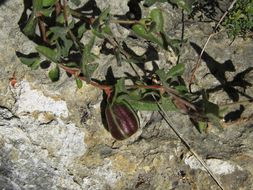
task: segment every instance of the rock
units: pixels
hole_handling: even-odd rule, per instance
[[[141,129],[130,138],[123,141],[115,141],[104,127],[101,116],[101,108],[102,92],[85,83],[82,89],[77,89],[74,80],[61,71],[61,80],[52,84],[48,78],[46,69],[40,69],[33,71],[21,64],[16,55],[16,51],[27,54],[35,50],[34,43],[28,40],[20,31],[18,23],[23,10],[23,1],[18,0],[0,2],[0,67],[0,189],[62,189],[77,190],[134,189],[138,190],[151,189],[186,189],[217,190],[218,186],[193,156],[158,113],[146,112],[139,112]],[[169,124],[175,127],[221,181],[225,188],[233,190],[242,189],[248,190],[253,189],[253,139],[252,105],[248,103],[241,103],[245,106],[240,120],[225,122],[223,131],[211,130],[207,133],[200,134],[192,124],[186,115],[172,112],[168,113]],[[222,67],[234,65],[220,74],[229,81],[242,76],[243,72],[251,67],[253,46],[252,39],[243,40],[238,38],[230,45],[231,40],[228,40],[226,34],[221,32],[211,39],[205,52],[208,60]],[[201,23],[186,19],[185,32],[188,42],[182,45],[180,62],[185,63],[186,69],[184,76],[187,82],[198,56],[199,48],[203,47],[208,35],[212,30],[213,23]],[[233,102],[228,93],[221,89],[215,90],[221,79],[210,72],[210,62],[204,60],[197,71],[194,92],[204,88],[209,88],[210,100],[220,105]],[[121,77],[127,72],[134,74],[129,65],[125,67],[117,67],[116,61],[109,55],[99,54],[99,42],[94,51],[99,57],[100,66],[94,76],[103,81],[110,65],[116,78]],[[163,9],[165,16],[166,31],[175,38],[180,38],[181,32],[181,12],[167,3],[155,5]],[[146,64],[144,68],[152,69],[153,64],[169,69],[177,60],[174,53],[156,52],[159,48],[154,45],[148,55],[157,59]],[[129,11],[128,1],[99,0],[94,1],[101,10],[110,5],[113,15],[123,15]],[[140,55],[144,53],[147,46],[140,40],[129,40],[126,44]],[[239,99],[244,100],[253,96],[252,86],[245,88],[237,86],[232,86],[237,90]],[[129,33],[127,29],[113,26],[116,37],[120,40],[124,40]],[[245,81],[252,82],[252,72],[247,72]],[[14,72],[17,79],[16,85],[12,86],[9,79],[13,78]],[[236,111],[239,106],[230,106],[228,112]],[[141,7],[144,15],[148,12],[148,8]]]

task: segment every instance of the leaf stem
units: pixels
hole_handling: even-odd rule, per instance
[[[88,79],[86,77],[78,75],[80,74],[80,70],[78,69],[74,69],[67,67],[62,64],[58,64],[59,66],[60,67],[66,71],[68,73],[73,75],[86,82],[86,83],[98,88],[102,90],[105,90],[112,89],[112,86],[110,85],[102,85],[97,82],[93,81],[88,81]]]
[[[181,103],[182,104],[186,106],[186,109],[189,108],[195,111],[197,111],[197,108],[191,103],[187,100],[183,98],[179,95],[177,93],[175,90],[169,87],[165,87],[160,85],[141,85],[136,84],[132,85],[126,85],[127,88],[134,89],[138,88],[147,89],[151,89],[160,91],[161,95],[162,94],[165,92],[169,94],[172,98],[174,98],[176,106],[180,107]],[[88,79],[84,76],[80,76],[80,70],[76,68],[70,68],[61,64],[57,64],[68,73],[73,75],[84,81],[88,84],[89,84],[106,92],[106,93],[109,97],[111,91],[113,90],[113,86],[109,85],[102,85],[97,82],[92,80],[88,81]],[[186,112],[189,110],[185,110],[183,110]],[[178,102],[178,106],[177,104]]]

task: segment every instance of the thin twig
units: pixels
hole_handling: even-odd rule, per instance
[[[81,48],[81,44],[76,38],[72,31],[69,29],[68,32],[69,35],[74,44],[80,51],[81,53],[82,46]],[[67,9],[67,2],[68,1],[64,0],[63,8],[64,18],[65,25],[66,27],[68,26],[68,22]]]
[[[224,19],[228,13],[233,7],[234,5],[237,1],[238,0],[234,0],[230,5],[229,7],[220,19],[218,23],[216,25],[213,32],[210,34],[200,54],[198,57],[198,59],[192,71],[189,83],[189,89],[191,93],[191,86],[193,83],[194,78],[195,80],[195,73],[199,66],[200,66],[201,62],[202,56],[207,46],[207,45],[212,37],[216,34],[217,34],[217,31],[221,23]]]
[[[58,16],[60,14],[61,10],[61,2],[59,1],[57,1],[56,5],[55,3],[56,16]]]
[[[122,20],[112,19],[111,18],[110,23],[123,24],[128,24],[128,25],[140,23],[138,20]]]
[[[181,55],[180,54],[181,49],[183,44],[185,31],[185,17],[183,9],[181,14],[182,14],[181,20],[182,24],[181,35],[180,41],[181,41],[180,43],[180,47],[176,63],[177,64],[181,63],[180,62],[179,63]]]
[[[65,25],[68,26],[68,21],[67,8],[67,1],[65,0],[63,2],[63,9],[64,17]]]
[[[180,133],[177,129],[170,124],[169,117],[163,107],[159,104],[154,96],[155,95],[152,95],[158,106],[161,111],[160,113],[166,122],[173,131],[178,137],[181,141],[187,148],[195,157],[207,171],[209,174],[214,180],[220,188],[220,189],[225,190],[221,182],[217,177],[209,168],[202,158],[198,155],[194,149],[192,149],[190,145],[187,141]]]
[[[60,67],[66,71],[68,73],[73,75],[86,82],[86,83],[98,88],[102,90],[105,90],[112,89],[112,86],[108,85],[102,85],[94,81],[88,81],[88,79],[86,77],[78,75],[80,74],[80,70],[78,69],[74,69],[67,67],[62,64],[58,64],[59,66]]]
[[[36,15],[37,19],[38,17],[39,27],[40,32],[43,42],[48,43],[48,40],[46,34],[46,26],[43,18],[43,14],[41,12],[37,12]]]
[[[196,107],[191,103],[177,94],[177,92],[173,89],[169,87],[165,87],[160,85],[139,85],[136,84],[132,85],[126,85],[126,88],[134,89],[138,88],[147,89],[158,90],[162,94],[165,92],[170,95],[170,96],[176,100],[174,105],[178,106],[176,103],[177,102],[184,105],[187,109],[189,108],[195,111],[198,111]],[[70,74],[71,74],[86,82],[86,83],[91,85],[102,90],[107,91],[105,92],[111,91],[113,90],[113,86],[109,85],[102,85],[97,82],[93,81],[94,80],[88,81],[87,78],[84,76],[80,76],[80,69],[74,68],[70,68],[62,64],[58,64],[60,67]]]

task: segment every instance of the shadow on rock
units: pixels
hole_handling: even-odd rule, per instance
[[[226,72],[234,72],[236,71],[234,66],[231,60],[228,60],[223,63],[218,62],[205,52],[204,52],[202,56],[202,58],[206,64],[210,72],[204,76],[211,74],[220,82],[220,85],[216,86],[216,87],[211,89],[207,89],[206,92],[209,93],[215,92],[221,90],[225,91],[229,97],[229,98],[235,102],[239,101],[239,95],[245,96],[246,97],[251,100],[253,100],[253,98],[244,92],[247,87],[252,86],[252,84],[245,79],[247,74],[251,72],[253,70],[253,66],[239,73],[234,76],[233,80],[229,81],[227,79],[225,75]],[[196,44],[192,42],[190,44],[199,55],[201,54],[202,48],[201,48]],[[239,87],[243,88],[243,91],[241,91],[235,88],[235,87]]]

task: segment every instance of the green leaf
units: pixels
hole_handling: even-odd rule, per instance
[[[114,51],[117,63],[118,66],[122,66],[122,56],[118,47],[117,49],[116,47],[115,51]]]
[[[156,8],[156,9],[151,10],[150,15],[151,19],[156,23],[155,26],[156,31],[159,32],[163,31],[164,21],[163,17],[162,12],[160,9]]]
[[[159,70],[155,70],[157,71],[155,72],[158,76],[160,79],[160,80],[162,83],[164,87],[168,87],[167,78],[168,80],[166,72],[165,73],[164,69],[157,69]]]
[[[73,43],[73,41],[69,39],[65,38],[64,39],[64,44],[65,45],[61,46],[61,54],[63,57],[67,57],[69,54],[70,48],[72,47]]]
[[[64,14],[62,13],[58,15],[56,19],[56,22],[60,24],[64,24],[65,23]]]
[[[81,80],[77,77],[75,77],[76,84],[79,89],[81,89],[83,85],[82,80]]]
[[[156,36],[152,33],[149,33],[144,25],[140,24],[134,24],[132,27],[132,29],[136,35],[137,35],[145,39],[155,43],[159,45],[160,46],[165,49],[163,45],[162,39],[158,36]]]
[[[174,66],[168,71],[167,75],[168,79],[170,77],[182,76],[184,72],[185,68],[184,64],[178,64]]]
[[[60,59],[60,56],[58,52],[56,52],[52,49],[45,46],[42,46],[40,45],[36,47],[36,49],[39,53],[43,55],[47,58],[53,62],[57,63]]]
[[[56,3],[57,0],[43,0],[43,7],[47,7],[52,6]]]
[[[35,14],[31,14],[30,18],[29,18],[27,23],[23,29],[24,34],[29,37],[34,37],[35,35],[36,27],[38,20],[34,15]]]
[[[159,110],[159,107],[156,102],[147,101],[131,100],[132,99],[128,100],[128,102],[133,108],[134,109],[140,111],[155,111]]]
[[[54,7],[48,7],[50,8],[45,8],[40,11],[45,17],[49,17],[55,9]]]
[[[112,33],[111,29],[107,23],[102,29],[102,33],[104,33],[108,35],[112,35]]]
[[[52,82],[55,82],[59,80],[60,76],[60,70],[57,64],[54,68],[49,71],[48,75]]]
[[[50,42],[53,44],[57,43],[58,51],[63,57],[67,57],[69,53],[70,48],[73,46],[73,42],[72,40],[67,38],[67,34],[70,26],[68,28],[66,27],[62,27],[56,26],[54,27],[50,27],[48,34],[48,35],[52,35],[51,36]],[[73,23],[72,24],[73,26]]]
[[[110,8],[109,7],[105,9],[101,12],[101,13],[97,19],[96,18],[92,25],[92,28],[96,30],[98,30],[99,26],[105,22],[109,20],[110,14],[109,15],[110,11]]]
[[[157,31],[156,24],[156,22],[152,21],[150,25],[149,26],[148,33],[155,32]]]
[[[113,102],[116,101],[117,103],[124,102],[128,102],[134,110],[143,111],[155,111],[159,110],[159,107],[155,101],[151,101],[143,100],[140,93],[137,92],[137,94],[132,92],[128,94],[123,83],[121,83],[125,81],[119,81],[117,84],[117,88],[115,88],[116,90],[115,89],[116,99],[114,95],[114,98],[117,100],[113,100]]]
[[[207,122],[202,121],[198,121],[198,125],[197,123],[198,126],[197,127],[200,133],[205,132],[207,128]]]
[[[187,87],[184,85],[180,85],[173,87],[179,92],[183,93],[187,93],[188,91]]]
[[[208,117],[209,121],[221,130],[222,130],[222,128],[220,122],[220,112],[219,107],[218,105],[213,103],[209,101],[208,100],[207,94],[203,91],[202,94],[203,99],[202,102],[203,102],[202,104],[205,115]]]
[[[140,24],[135,24],[132,26],[132,31],[133,29],[134,33],[141,37],[146,38],[148,38],[148,32],[145,27],[144,25]]]
[[[40,64],[40,58],[39,56],[37,57],[30,58],[24,57],[19,57],[19,58],[21,62],[29,67],[34,70],[38,68]]]
[[[125,83],[125,79],[124,78],[120,78],[115,85],[115,89],[114,96],[116,97],[121,93],[126,93],[127,91],[126,90]]]
[[[77,34],[77,38],[80,39],[81,39],[83,35],[87,30],[86,26],[83,24],[78,28]]]
[[[160,101],[159,102],[159,103],[166,112],[174,111],[178,111],[177,107],[175,105],[172,101],[170,97],[162,97]]]
[[[93,34],[100,38],[105,38],[105,35],[112,35],[112,34],[111,30],[109,26],[110,14],[110,9],[109,7],[102,11],[102,12],[97,19],[96,18],[92,25],[92,30]]]
[[[92,36],[89,42],[89,43],[84,46],[82,55],[81,64],[81,70],[83,74],[87,79],[88,81],[86,82],[89,82],[91,78],[92,73],[94,72],[98,65],[96,64],[91,64],[92,61],[94,61],[94,57],[91,52],[92,47],[94,46],[95,40],[95,36]]]
[[[187,12],[188,14],[192,12],[192,8],[193,4],[196,0],[170,0],[170,2],[175,3],[179,7]]]
[[[31,1],[33,2],[33,10],[35,13],[39,11],[43,8],[43,1],[45,0],[35,0]]]

